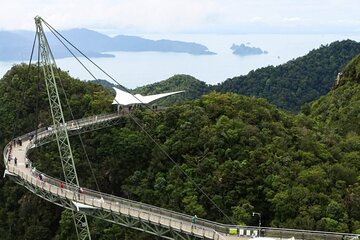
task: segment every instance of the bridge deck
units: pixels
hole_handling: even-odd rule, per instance
[[[12,143],[8,144],[4,153],[4,158],[8,159],[11,154],[12,161],[5,160],[8,174],[13,174],[20,177],[30,184],[51,194],[71,201],[78,210],[91,209],[99,209],[122,215],[130,216],[134,218],[178,231],[184,232],[196,236],[203,237],[209,239],[219,239],[223,240],[232,239],[241,239],[240,236],[234,236],[221,233],[210,227],[199,224],[191,224],[191,216],[169,211],[145,204],[139,203],[126,199],[94,191],[90,189],[83,188],[83,193],[75,186],[67,186],[65,182],[58,180],[36,170],[30,166],[26,167],[26,163],[27,151],[35,145],[28,138],[23,136],[22,146],[18,144],[10,146]],[[79,129],[84,125],[89,124],[89,122],[85,122],[81,124],[67,124],[69,130]],[[45,137],[53,134],[54,129],[43,131],[39,136]],[[13,159],[15,156],[17,159],[17,165]],[[91,121],[102,121],[96,118]],[[42,180],[39,179],[41,174]],[[164,210],[167,213],[164,215]]]

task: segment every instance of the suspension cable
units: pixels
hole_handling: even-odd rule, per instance
[[[36,100],[36,118],[35,135],[34,133],[35,137],[34,141],[36,144],[38,135],[39,121],[39,102],[40,84],[40,79],[41,75],[40,66],[40,46],[38,49],[37,71],[37,83]],[[36,35],[37,37],[37,34]]]
[[[146,107],[147,108],[152,111],[155,112],[155,111],[148,106],[136,96],[132,94],[130,90],[129,90],[121,84],[104,70],[93,61],[85,54],[79,49],[74,45],[59,32],[44,20],[42,18],[42,20],[47,27],[52,30],[53,35],[55,31],[56,35],[57,34],[72,47],[97,68],[108,77],[116,83],[123,89],[128,93],[130,94],[137,100],[141,103],[145,105]],[[94,77],[94,80],[96,80],[98,79],[93,76],[94,75],[90,73],[90,75]],[[65,46],[63,42],[61,40],[60,42]],[[75,57],[78,61],[80,61],[79,59]],[[73,56],[75,55],[70,51]],[[67,47],[66,47],[67,49],[69,48]],[[82,62],[81,65],[83,65]]]
[[[138,126],[160,150],[167,158],[171,160],[171,161],[190,181],[208,200],[216,207],[221,214],[223,214],[230,223],[233,223],[232,219],[213,201],[208,194],[206,194],[204,190],[187,174],[171,156],[167,152],[151,135],[134,116],[129,112],[130,117]],[[58,34],[61,38],[65,40],[68,44],[76,50],[84,57],[95,66],[102,72],[112,80],[124,89],[142,103],[144,103],[131,93],[127,88],[122,85],[110,75],[106,72],[87,56],[80,50],[75,46],[60,33],[44,20],[42,19],[44,23],[50,30],[54,35]],[[66,47],[75,58],[80,62],[81,62],[70,49],[66,46]],[[86,152],[83,144],[82,139],[81,142],[85,152]],[[115,98],[115,102],[120,105],[120,104]],[[96,79],[91,72],[90,75]],[[64,46],[65,46],[63,42],[59,40]],[[86,156],[89,162],[88,157],[86,153]],[[85,68],[88,72],[90,71],[86,68]],[[84,65],[81,63],[82,67]],[[65,93],[66,100],[67,98]],[[71,113],[73,118],[72,111]]]
[[[171,160],[171,161],[190,181],[212,204],[226,217],[229,222],[233,224],[233,222],[231,218],[212,200],[208,194],[206,194],[204,190],[193,180],[191,176],[186,173],[179,165],[168,153],[151,135],[139,122],[135,117],[134,118],[130,112],[129,111],[129,115],[131,118],[139,127],[155,144],[166,157]]]
[[[79,138],[82,148],[83,151],[85,155],[85,157],[89,165],[91,173],[96,185],[96,187],[101,196],[102,195],[100,190],[99,185],[97,180],[93,169],[88,155],[86,150],[85,147],[83,140],[81,136],[80,131],[77,130],[77,134]],[[65,97],[66,103],[68,107],[72,118],[77,124],[78,126],[78,122],[76,121],[72,110],[66,93],[64,88],[62,79],[60,75],[59,69],[56,69],[56,71],[59,77],[59,81],[61,86],[61,88]]]
[[[61,44],[62,42],[62,44],[81,65],[94,79],[95,80],[97,79],[91,72],[83,63],[68,47],[58,36],[58,35],[55,34],[54,30],[48,27],[48,28],[54,36],[58,39]]]
[[[85,147],[83,140],[79,131],[77,131],[77,134],[78,136],[87,161],[88,162],[91,173],[96,185],[97,191],[101,194],[100,188],[90,161],[86,150]],[[59,69],[57,67],[55,70],[59,78],[60,85],[65,98],[66,104],[67,105],[71,116],[73,120],[77,122],[75,119],[74,115],[72,110],[66,93],[65,90]],[[71,53],[86,70],[94,77],[95,77],[76,56],[72,53],[68,47],[63,44],[67,49],[67,50],[71,52]],[[51,29],[49,29],[58,39],[61,43],[63,43],[54,33]],[[52,56],[51,49],[50,51],[50,52]]]
[[[68,40],[59,32],[43,19],[42,20],[46,26],[50,29],[51,29],[63,39],[72,47],[76,50],[84,57],[95,66],[102,72],[112,80],[115,82],[124,89],[128,92],[130,93],[130,92],[127,88],[120,84],[110,75],[106,72],[99,66],[86,55],[79,49]]]
[[[12,139],[15,139],[15,133],[17,125],[16,120],[19,119],[20,114],[21,113],[19,112],[23,110],[23,106],[22,106],[25,102],[25,98],[26,98],[25,94],[22,94],[22,101],[20,102],[24,103],[18,108],[16,105],[16,111],[15,120],[13,122],[13,128],[12,135]],[[37,37],[36,34],[35,34],[32,46],[32,48],[28,65],[26,75],[26,76],[29,80],[30,74],[31,63],[32,61],[33,55],[36,41]]]

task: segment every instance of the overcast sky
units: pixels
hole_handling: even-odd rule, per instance
[[[277,32],[302,33],[306,32],[339,33],[343,32],[352,33],[360,33],[360,0],[354,0],[44,0],[5,0],[1,2],[0,15],[0,30],[34,29],[34,16],[39,15],[54,27],[60,30],[74,28],[88,28],[109,33],[218,33]]]

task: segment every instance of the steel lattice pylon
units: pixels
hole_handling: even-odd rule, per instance
[[[39,52],[41,61],[41,65],[43,69],[46,86],[50,107],[53,123],[53,127],[55,130],[56,138],[59,152],[64,175],[66,183],[70,186],[74,186],[79,189],[79,183],[76,171],[75,165],[65,121],[63,113],[55,76],[54,71],[57,67],[49,46],[47,39],[43,30],[41,17],[37,16],[35,18],[36,31],[39,43]],[[78,239],[91,239],[90,233],[86,216],[84,213],[77,211],[78,212],[72,211]]]

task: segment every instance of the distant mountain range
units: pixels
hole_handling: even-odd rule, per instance
[[[72,29],[70,30],[62,31],[59,33],[82,51],[89,57],[114,57],[114,55],[106,53],[107,52],[121,51],[132,52],[143,52],[147,51],[166,52],[188,53],[194,55],[206,55],[217,54],[210,51],[206,46],[193,42],[189,42],[166,40],[151,40],[134,36],[118,35],[113,38],[95,31],[87,29]],[[0,61],[22,61],[29,58],[35,33],[30,31],[0,31]],[[55,57],[58,58],[70,57],[71,55],[53,34],[48,33],[47,36]],[[78,57],[79,54],[74,51],[74,52]]]

